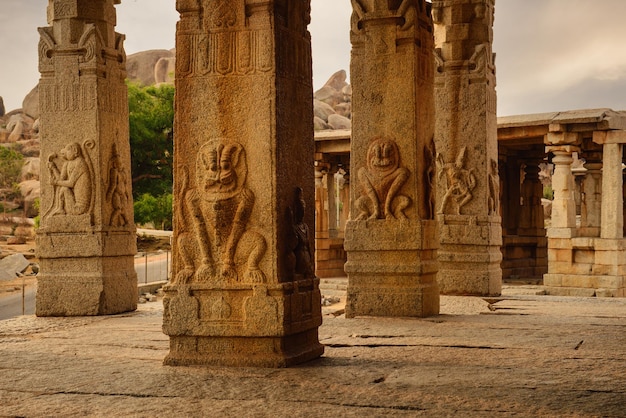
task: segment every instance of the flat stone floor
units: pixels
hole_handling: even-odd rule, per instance
[[[485,299],[469,297],[442,297],[442,315],[425,319],[345,318],[339,305],[327,307],[319,338],[327,346],[323,358],[289,369],[220,368],[216,367],[168,367],[161,365],[168,349],[168,339],[161,331],[162,302],[144,304],[134,313],[104,317],[62,318],[39,318],[28,316],[0,322],[0,416],[67,416],[312,417],[415,416],[496,417],[507,416],[626,417],[626,299],[571,298],[527,295],[516,296],[509,290],[504,298]]]

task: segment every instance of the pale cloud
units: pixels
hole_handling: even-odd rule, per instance
[[[494,31],[494,50],[497,54],[498,112],[502,115],[562,110],[584,107],[612,107],[617,110],[626,108],[626,93],[623,88],[626,81],[626,50],[623,46],[623,41],[626,37],[626,26],[622,22],[626,12],[626,2],[622,0],[523,0],[497,0],[496,5],[496,19]]]
[[[497,0],[494,33],[494,50],[497,54],[497,75],[498,111],[500,115],[530,113],[586,107],[611,107],[617,110],[626,108],[626,49],[623,45],[626,29],[623,20],[626,15],[626,0]],[[38,81],[37,60],[38,26],[45,26],[47,0],[2,0],[4,13],[0,14],[0,39],[3,59],[0,68],[0,95],[4,98],[7,110],[20,107],[22,99]],[[349,72],[350,49],[349,26],[351,7],[349,0],[312,0],[312,22],[309,28],[312,34],[314,81],[314,88],[319,88],[337,70],[343,69]],[[128,53],[151,49],[169,49],[174,47],[175,22],[178,18],[174,0],[124,0],[117,6],[118,22],[117,31],[126,34],[125,48]]]

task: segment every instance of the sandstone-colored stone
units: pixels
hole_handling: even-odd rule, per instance
[[[314,116],[314,129],[315,131],[319,131],[331,129],[331,126],[325,121],[321,118],[317,116]]]
[[[171,64],[169,60],[173,59],[175,55],[174,51],[161,49],[155,50],[142,51],[128,56],[126,63],[127,75],[130,80],[146,86],[169,80],[169,76],[168,72],[171,68]],[[160,61],[165,58],[168,61]]]
[[[7,245],[22,245],[26,243],[26,238],[23,236],[11,236],[7,238]]]
[[[490,256],[500,252],[502,241],[498,161],[495,66],[492,51],[494,2],[487,0],[473,1],[474,13],[468,12],[470,4],[464,0],[434,0],[432,4],[435,27],[435,92],[436,122],[433,148],[425,150],[436,163],[437,190],[436,209],[440,226],[440,267],[438,279],[442,293],[489,295],[499,294],[502,277],[500,264],[501,258]],[[486,255],[481,262],[476,259],[469,269],[460,255],[465,252],[476,255],[482,252]],[[479,219],[491,217],[490,221],[482,224]],[[434,187],[436,181],[433,177],[430,181]]]
[[[318,100],[314,100],[314,116],[319,118],[323,120],[324,122],[328,123],[328,117],[333,114],[335,114],[335,111],[332,106],[328,104]]]
[[[351,127],[351,120],[344,116],[337,114],[330,114],[328,117],[328,125],[333,129],[350,129]]]
[[[20,181],[31,180],[38,180],[40,172],[40,158],[29,157],[25,158],[20,177]]]
[[[595,296],[595,289],[584,288],[558,287],[553,287],[545,286],[545,290],[547,295],[555,296],[578,297],[591,297]]]
[[[434,159],[425,154],[431,145],[434,129],[434,121],[428,109],[433,109],[433,75],[431,69],[433,44],[431,20],[423,0],[412,6],[392,11],[385,0],[374,0],[368,7],[356,1],[351,30],[352,52],[351,68],[353,123],[351,146],[351,218],[346,224],[345,243],[348,259],[345,267],[349,280],[345,317],[364,315],[383,316],[429,316],[439,312],[439,294],[435,277],[437,269],[436,254],[437,240],[436,223],[431,206],[434,196],[427,179],[434,168]],[[385,45],[420,45],[415,48],[395,48],[392,55]],[[396,21],[406,21],[405,27],[398,27]],[[381,39],[373,44],[370,39]]]
[[[40,100],[39,93],[39,86],[37,85],[30,91],[24,99],[22,103],[22,110],[25,115],[27,115],[33,119],[37,119],[40,117],[39,100]]]
[[[16,274],[24,272],[26,270],[30,263],[24,256],[23,254],[18,253],[10,255],[0,259],[0,271],[7,273],[9,278],[15,278]],[[6,244],[9,244],[8,239]],[[8,237],[11,238],[17,238],[15,237]],[[15,241],[13,244],[17,244]]]
[[[114,0],[102,0],[97,8],[84,8],[80,0],[71,0],[65,5],[76,12],[68,15],[50,3],[49,12],[50,27],[40,28],[39,67],[42,77],[38,88],[41,104],[41,124],[46,128],[42,132],[41,155],[47,166],[41,173],[41,225],[37,232],[37,247],[41,270],[38,279],[36,311],[38,316],[75,316],[113,314],[135,310],[137,305],[137,282],[133,258],[136,248],[131,189],[125,56],[123,45],[123,36],[114,32],[115,14]],[[93,21],[100,22],[96,31]]]
[[[163,331],[170,337],[170,351],[164,362],[169,365],[215,365],[269,367],[285,367],[320,357],[324,350],[316,335],[322,320],[319,282],[314,273],[313,242],[314,209],[313,144],[313,112],[310,38],[306,29],[309,2],[289,2],[289,7],[278,7],[272,1],[262,7],[252,7],[243,0],[228,2],[228,15],[215,14],[213,8],[191,8],[184,2],[176,3],[182,18],[177,27],[177,45],[175,138],[178,163],[175,170],[173,267],[171,284],[165,287]],[[206,38],[206,43],[191,41]]]

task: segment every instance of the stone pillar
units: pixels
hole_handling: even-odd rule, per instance
[[[357,175],[351,180],[351,219],[346,223],[345,248],[348,254],[345,269],[349,279],[347,294],[346,316],[426,316],[439,312],[439,294],[436,281],[437,265],[436,257],[437,231],[432,212],[435,176],[433,172],[434,152],[432,141],[434,122],[432,50],[433,42],[429,5],[423,0],[409,0],[390,2],[386,0],[352,0],[353,12],[351,23],[352,56],[351,65],[353,123],[351,146],[351,171]]]
[[[622,176],[623,145],[620,143],[605,143],[603,146],[603,160],[602,193],[601,228],[601,238],[615,239],[619,239],[623,238],[623,213]]]
[[[552,210],[551,225],[548,232],[549,237],[570,238],[575,235],[576,221],[576,205],[574,195],[575,185],[571,167],[573,161],[572,152],[578,149],[571,146],[548,146],[545,151],[553,153],[552,163],[554,164],[554,172],[552,178],[552,187],[554,192],[554,196]]]
[[[495,0],[433,0],[433,17],[435,24],[436,61],[435,86],[435,101],[437,112],[435,139],[437,154],[438,190],[437,209],[440,232],[439,267],[438,282],[442,294],[500,295],[502,279],[501,260],[502,231],[499,210],[499,187],[495,75],[495,65],[492,50]]]
[[[337,221],[337,206],[336,183],[335,179],[336,167],[333,165],[331,165],[329,170],[325,176],[326,182],[326,186],[328,202],[328,232],[330,238],[336,238],[338,234]]]
[[[543,209],[541,201],[543,193],[543,186],[539,179],[540,168],[537,159],[526,159],[524,167],[524,179],[521,186],[521,193],[522,197],[521,208],[521,214],[518,231],[519,235],[545,236]]]
[[[116,20],[114,4],[120,0],[52,0],[48,7],[48,21],[51,26],[39,29],[41,37],[39,48],[41,131],[41,156],[46,165],[41,174],[41,226],[37,232],[37,247],[41,270],[38,276],[36,311],[37,316],[68,316],[112,314],[135,310],[137,302],[137,279],[134,267],[136,244],[131,188],[127,93],[123,35],[114,32]]]
[[[584,156],[586,161],[584,167],[586,170],[586,175],[582,181],[581,194],[581,226],[580,231],[582,236],[596,237],[600,237],[601,215],[602,189],[602,156],[601,147],[590,141],[586,144]],[[599,149],[589,150],[589,146],[594,147]]]
[[[521,197],[520,193],[521,185],[521,173],[520,158],[517,152],[511,152],[505,156],[504,161],[500,159],[499,171],[501,174],[501,181],[503,176],[505,180],[500,182],[505,186],[501,190],[501,208],[504,215],[502,219],[505,235],[517,235],[518,231],[520,216],[520,203]]]
[[[170,351],[164,362],[169,365],[220,365],[282,367],[316,358],[324,352],[318,340],[318,328],[321,323],[321,299],[318,280],[313,273],[314,177],[313,103],[310,35],[307,29],[310,16],[310,0],[216,0],[209,2],[177,0],[177,8],[181,15],[177,28],[177,43],[174,187],[174,228],[173,283],[165,288],[163,330],[170,338]]]

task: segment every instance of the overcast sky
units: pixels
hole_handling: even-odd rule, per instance
[[[626,23],[626,0],[497,0],[494,49],[497,54],[498,114],[505,115],[589,108],[605,107],[621,110],[626,110]],[[47,25],[45,19],[48,0],[1,0],[0,25],[0,94],[4,99],[7,111],[21,107],[22,98],[37,84],[39,76],[37,68],[37,45],[39,37],[35,27]],[[314,81],[315,89],[321,87],[331,74],[340,69],[349,70],[349,19],[351,11],[350,0],[312,0],[312,22]],[[174,47],[175,23],[178,17],[175,7],[175,0],[123,0],[118,7],[118,31],[127,35],[125,46],[127,54],[149,49],[169,49]]]

